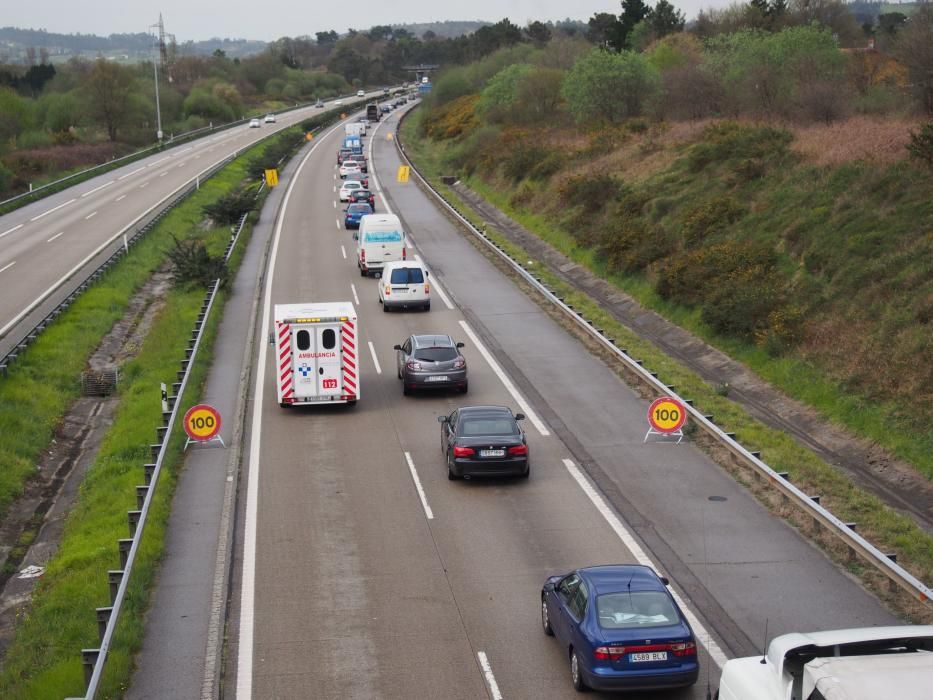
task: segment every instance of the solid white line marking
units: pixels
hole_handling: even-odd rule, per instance
[[[82,198],[86,197],[92,194],[113,184],[116,180],[111,180],[81,195]]]
[[[425,514],[428,520],[433,520],[434,517],[433,512],[427,501],[426,496],[416,469],[413,463],[410,453],[406,451],[404,454],[414,483],[420,499],[422,503]]]
[[[347,255],[345,247],[342,245],[341,244],[341,249],[342,257],[345,259],[347,259]]]
[[[0,233],[0,238],[2,238],[11,233],[23,227],[24,224],[19,224],[9,229],[1,234]]]
[[[626,547],[640,564],[648,566],[659,572],[659,567],[650,559],[642,548],[601,496],[572,460],[564,458],[563,463],[570,474]],[[728,658],[698,619],[694,613],[688,608],[675,590],[669,589],[672,595],[686,616],[698,639],[706,648],[710,657],[720,668],[724,665]]]
[[[369,340],[368,344],[377,373],[378,374],[382,373],[381,367],[377,357],[373,342]]]
[[[500,691],[486,654],[482,651],[478,651],[477,656],[483,671],[486,682],[489,687],[491,696],[493,700],[502,700],[503,697]]]
[[[46,243],[50,243],[58,238],[64,234],[64,231],[62,231],[48,239]]]
[[[452,310],[456,309],[450,300],[440,284],[435,277],[429,281],[437,292],[448,309]],[[416,254],[414,259],[423,263],[423,261],[420,255]]]
[[[74,198],[30,219],[33,222],[38,220],[76,201],[76,199]]]
[[[352,283],[350,284],[353,297],[357,306],[361,305],[359,299],[355,285]]]
[[[118,202],[125,198],[128,195],[124,194],[115,199],[116,202]]]
[[[16,260],[8,264],[0,269],[0,273],[1,273],[8,269],[16,264]]]
[[[85,220],[88,220],[92,218],[97,215],[97,213],[99,212],[95,211],[85,217]]]
[[[138,173],[143,171],[146,168],[140,168],[138,169],[133,171],[129,173],[123,175],[117,178],[117,180],[121,181]]]
[[[243,570],[241,588],[240,633],[237,668],[236,695],[238,700],[250,700],[252,693],[255,611],[256,550],[259,482],[263,400],[265,381],[256,381],[254,396],[244,521],[243,554]],[[268,265],[268,277],[265,283],[262,324],[263,332],[270,328],[271,298],[276,259],[284,221],[284,215],[278,218]],[[299,165],[286,191],[281,208],[284,214],[301,172],[320,141],[311,148]],[[262,372],[266,368],[268,343],[260,342],[257,365]]]
[[[460,320],[460,324],[504,386],[537,430],[541,436],[548,436],[550,433],[544,423],[536,414],[492,356],[466,321]]]

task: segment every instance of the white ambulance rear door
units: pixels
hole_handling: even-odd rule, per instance
[[[292,339],[295,362],[294,382],[296,399],[323,398],[342,395],[342,384],[340,336],[340,323],[328,323],[303,324],[294,327]]]

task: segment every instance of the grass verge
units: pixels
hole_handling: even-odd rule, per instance
[[[590,298],[564,283],[542,264],[535,264],[535,273],[542,281],[598,327],[602,328],[633,356],[640,359],[668,385],[676,385],[679,395],[693,399],[699,411],[714,415],[718,425],[735,433],[741,443],[761,452],[764,460],[776,470],[788,472],[793,482],[807,493],[821,494],[823,505],[844,521],[857,522],[860,533],[884,551],[897,552],[899,563],[924,582],[933,579],[933,538],[915,524],[913,520],[894,511],[876,497],[853,485],[850,480],[781,431],[767,427],[750,416],[742,407],[722,396],[704,380],[617,321]],[[440,158],[417,135],[414,122],[407,120],[403,123],[401,136],[407,153],[435,188],[458,207],[464,216],[481,228],[484,222],[441,180]],[[892,606],[897,604],[880,582],[856,565],[845,564]],[[528,252],[487,228],[487,234],[515,258],[525,260],[529,258]],[[900,605],[900,613],[916,620],[933,618],[933,611]],[[772,503],[765,493],[752,489],[773,511],[781,512],[780,506]],[[820,541],[827,553],[838,559],[835,548]],[[545,302],[543,306],[549,311],[555,308]],[[793,522],[794,518],[785,513],[779,513]]]

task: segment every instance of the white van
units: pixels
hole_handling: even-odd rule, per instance
[[[379,301],[383,307],[383,311],[387,312],[394,308],[421,308],[426,311],[430,309],[430,285],[428,281],[429,272],[421,262],[411,260],[387,263],[384,267],[379,285]]]
[[[361,276],[367,276],[371,273],[379,275],[386,263],[407,260],[405,233],[397,216],[388,214],[371,214],[361,217],[359,230],[353,234],[357,242],[357,261]]]

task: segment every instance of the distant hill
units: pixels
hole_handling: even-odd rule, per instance
[[[101,55],[126,61],[150,60],[153,50],[153,36],[145,33],[123,34],[112,34],[106,37],[90,34],[59,34],[40,29],[25,29],[3,26],[0,30],[0,63],[8,62],[17,63],[28,59],[30,51],[35,51],[37,55],[46,54],[51,62],[59,62],[80,56],[91,58]],[[213,38],[205,41],[189,41],[179,45],[179,52],[189,54],[210,54],[220,48],[231,58],[245,56],[262,52],[267,46],[267,42],[242,39],[229,39]]]

